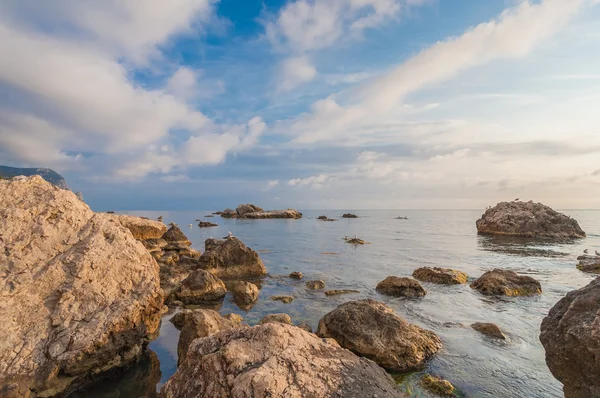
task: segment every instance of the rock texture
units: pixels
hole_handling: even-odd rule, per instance
[[[376,289],[379,293],[392,296],[415,298],[424,296],[426,293],[425,289],[421,286],[419,282],[410,278],[391,276],[389,276],[385,279],[377,284]]]
[[[44,168],[17,168],[6,166],[0,166],[0,177],[9,178],[19,176],[23,176],[30,177],[35,175],[39,175],[45,180],[55,186],[59,188],[67,190],[69,189],[67,185],[66,180],[59,174],[52,169]]]
[[[324,291],[324,294],[327,296],[333,296],[345,294],[360,293],[360,291],[359,290],[347,289],[334,289],[332,290],[328,290]]]
[[[227,291],[224,282],[207,271],[200,269],[191,272],[187,278],[183,280],[181,288],[176,294],[177,298],[185,304],[199,304],[203,302],[216,300],[225,296]]]
[[[167,231],[167,227],[161,222],[150,220],[144,218],[125,215],[114,215],[113,218],[126,228],[130,230],[134,238],[139,240],[158,239],[162,237]]]
[[[290,278],[299,280],[302,279],[303,279],[303,274],[301,272],[297,271],[290,273],[289,276]]]
[[[286,304],[287,304],[291,303],[294,299],[294,297],[293,296],[281,295],[277,295],[275,296],[271,296],[270,299],[274,301],[280,301]]]
[[[441,348],[441,341],[435,333],[421,328],[406,321],[400,317],[389,307],[372,299],[356,301],[344,303],[326,315],[320,320],[316,334],[321,337],[328,338],[334,338],[341,346],[370,359],[387,369],[402,372],[419,368]]]
[[[265,211],[261,208],[255,205],[251,204],[240,204],[236,209],[236,211],[239,217],[242,217],[248,213],[261,212]]]
[[[178,355],[178,364],[180,365],[185,359],[187,355],[188,349],[193,340],[198,338],[207,337],[223,330],[238,328],[243,326],[239,321],[221,317],[218,312],[208,309],[197,309],[186,313],[183,317],[181,331],[178,343],[177,351]]]
[[[238,239],[233,236],[223,240],[209,239],[205,241],[205,252],[198,260],[199,267],[208,271],[220,278],[242,278],[256,276],[260,276],[266,274],[266,269],[257,252],[247,247]]]
[[[134,239],[132,233],[108,214],[95,214],[71,192],[54,187],[38,176],[0,180],[0,218],[2,225],[0,232],[0,386],[13,385],[12,392],[21,391],[31,396],[54,395],[86,379],[89,374],[95,374],[133,362],[142,352],[143,344],[157,331],[163,305],[157,264],[141,243]]]
[[[219,225],[218,224],[206,221],[200,221],[198,225],[201,228],[215,227]]]
[[[232,292],[233,298],[235,303],[241,306],[246,307],[253,303],[257,300],[259,295],[259,291],[258,287],[254,284],[249,282],[241,281],[236,281],[230,284],[230,291]]]
[[[576,220],[555,211],[549,207],[542,204],[530,201],[528,202],[503,202],[490,209],[486,210],[481,219],[477,220],[476,225],[479,234],[520,236],[534,238],[547,238],[564,239],[583,238],[587,235],[580,227]]]
[[[600,256],[584,255],[586,256],[580,256],[577,258],[579,262],[577,265],[578,269],[584,272],[596,274],[600,274]]]
[[[551,372],[563,385],[565,397],[570,398],[600,397],[600,333],[600,279],[596,279],[586,286],[578,290],[570,292],[553,307],[541,325],[540,340],[546,351],[546,362]]]
[[[237,212],[235,210],[228,208],[223,211],[219,213],[215,213],[215,214],[219,214],[224,218],[237,218],[238,216]]]
[[[438,396],[447,397],[453,397],[455,392],[454,386],[448,381],[435,376],[429,374],[425,374],[421,379],[421,385],[426,389],[434,394]]]
[[[292,321],[291,317],[287,314],[283,313],[278,313],[280,314],[269,314],[262,318],[260,322],[258,323],[261,325],[269,323],[281,323],[285,324],[292,325]]]
[[[172,223],[169,229],[164,234],[162,237],[167,243],[165,250],[178,250],[187,248],[192,245],[187,237],[176,224]]]
[[[512,271],[501,269],[495,269],[485,273],[479,278],[473,282],[470,286],[485,295],[525,296],[540,294],[542,291],[540,283],[531,277],[519,275]]]
[[[244,214],[243,218],[250,219],[298,219],[302,218],[302,214],[296,210],[292,209],[285,210],[281,210],[263,211],[248,213]]]
[[[321,280],[315,280],[311,281],[307,281],[306,284],[305,283],[307,289],[312,290],[316,290],[325,288],[325,283]]]
[[[432,267],[423,267],[415,270],[412,275],[416,279],[427,282],[450,285],[457,284],[466,284],[468,280],[468,275],[463,272],[447,268]]]
[[[499,339],[506,340],[506,336],[502,331],[496,324],[492,323],[474,323],[470,325],[473,329],[483,334]]]
[[[177,372],[162,388],[159,397],[164,398],[195,397],[274,398],[292,398],[309,397],[313,398],[340,397],[350,398],[383,397],[395,398],[403,396],[396,388],[395,383],[385,371],[369,360],[360,358],[346,350],[293,326],[274,323],[248,328],[227,330],[206,338],[194,340],[189,349],[187,359],[182,363]]]

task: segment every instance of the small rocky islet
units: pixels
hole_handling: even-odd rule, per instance
[[[203,254],[195,250],[178,226],[136,217],[93,212],[71,192],[53,186],[38,177],[19,177],[0,182],[0,217],[8,227],[0,231],[0,280],[2,284],[0,307],[0,397],[63,396],[105,373],[128,366],[139,358],[155,335],[167,308],[221,299],[229,291],[241,308],[257,301],[261,288],[247,279],[264,276],[267,270],[256,252],[234,237],[206,240]],[[441,339],[433,332],[407,322],[383,302],[367,299],[344,302],[322,317],[314,335],[307,324],[294,325],[288,314],[268,314],[257,326],[249,327],[238,314],[221,315],[210,309],[178,310],[171,320],[181,331],[178,345],[179,369],[160,390],[159,397],[212,396],[270,396],[359,397],[370,396],[403,397],[387,371],[404,372],[423,369],[442,346]],[[551,372],[563,383],[566,397],[600,396],[599,363],[584,359],[600,343],[596,332],[599,326],[600,288],[598,280],[560,300],[542,323],[540,336]],[[468,276],[454,269],[422,267],[415,270],[412,278],[390,275],[375,288],[380,294],[418,299],[426,293],[418,281],[441,285],[466,285]],[[541,285],[535,279],[504,269],[492,269],[473,281],[470,286],[482,295],[541,295]],[[524,231],[527,237],[581,238],[586,235],[572,222],[534,206],[533,210],[545,214],[539,233],[531,234],[531,222],[520,216],[511,221],[529,224],[523,227],[513,225],[500,234]],[[266,212],[251,205],[240,205],[236,210],[221,212],[239,218],[299,218],[294,211]],[[422,387],[449,397],[455,392],[452,383],[427,374],[421,380]],[[475,330],[496,338],[506,338],[500,327],[484,322],[471,325]],[[357,290],[331,290],[319,293],[326,283],[314,280],[305,283],[307,289],[316,289],[315,294],[351,293]],[[591,255],[579,261],[595,264]],[[289,278],[302,279],[303,275],[296,271]],[[560,226],[548,226],[546,222],[556,222]]]

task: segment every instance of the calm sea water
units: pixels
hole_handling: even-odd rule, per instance
[[[354,211],[360,218],[326,222],[315,220],[321,214],[338,219],[345,211],[306,211],[302,220],[243,220],[212,218],[220,227],[199,229],[195,220],[211,212],[129,212],[154,219],[162,214],[166,223],[175,221],[188,236],[196,249],[203,250],[203,241],[211,236],[222,237],[229,231],[259,253],[272,277],[263,278],[259,302],[248,312],[240,310],[227,294],[219,310],[223,314],[233,312],[242,315],[248,324],[255,325],[265,314],[285,312],[290,315],[295,323],[306,322],[315,329],[321,317],[343,302],[370,297],[384,302],[409,321],[436,332],[443,341],[443,348],[429,364],[427,371],[451,381],[466,397],[562,397],[562,385],[552,377],[544,361],[544,351],[538,339],[541,321],[553,305],[569,291],[585,286],[594,278],[575,269],[576,258],[586,248],[600,250],[600,211],[563,211],[577,219],[589,238],[568,243],[556,244],[519,239],[482,237],[476,234],[475,223],[482,211]],[[512,298],[493,298],[482,296],[467,285],[447,286],[422,283],[428,293],[424,298],[412,300],[382,296],[375,291],[376,284],[389,275],[411,276],[413,270],[423,266],[436,266],[454,268],[468,273],[471,281],[492,268],[510,269],[534,277],[542,283],[543,293],[540,297]],[[151,354],[119,379],[101,383],[73,396],[98,397],[129,397],[150,396],[176,371],[178,332],[168,320],[173,314],[164,317],[159,338],[150,344]],[[494,322],[510,336],[508,342],[498,342],[483,336],[467,326],[474,322]],[[322,292],[305,290],[304,282],[312,279],[323,279],[329,289],[358,289],[361,293],[326,298]],[[401,389],[416,397],[430,397],[418,387],[419,373],[397,378],[402,381]],[[355,246],[343,242],[344,235],[358,235],[370,244]],[[268,300],[274,294],[294,295],[295,299],[290,305]],[[282,276],[300,270],[306,278],[300,282]],[[407,216],[409,220],[396,220],[396,216]]]

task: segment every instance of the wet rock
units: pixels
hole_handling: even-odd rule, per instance
[[[345,289],[336,289],[332,290],[327,290],[323,293],[327,296],[333,296],[345,294],[360,293],[360,291],[359,290]]]
[[[178,330],[181,330],[185,322],[185,319],[187,315],[192,313],[192,310],[188,309],[183,309],[172,316],[169,320]]]
[[[494,269],[483,274],[480,278],[473,282],[470,286],[485,295],[525,296],[538,294],[542,293],[541,284],[532,277],[519,275],[512,271],[500,269]]]
[[[551,372],[563,385],[565,397],[570,398],[600,397],[600,333],[600,279],[596,279],[581,289],[570,292],[555,305],[541,324],[540,340],[546,352],[546,362]]]
[[[290,296],[280,295],[276,295],[278,296],[271,296],[270,299],[274,301],[280,301],[286,304],[291,303],[294,299],[294,297]]]
[[[350,239],[346,239],[346,242],[351,244],[360,245],[364,245],[365,243],[365,241],[359,238],[348,238]]]
[[[300,272],[296,271],[291,273],[290,273],[289,277],[293,279],[297,279],[298,280],[303,279],[303,274]]]
[[[578,256],[579,263],[577,264],[577,268],[582,271],[587,273],[600,274],[600,256]]]
[[[470,325],[473,329],[483,334],[500,339],[506,340],[506,337],[500,328],[496,324],[490,323],[474,323]]]
[[[189,348],[187,360],[183,362],[176,373],[162,388],[159,397],[164,398],[193,397],[248,397],[263,398],[304,397],[321,398],[338,396],[346,398],[385,397],[393,398],[402,397],[390,376],[372,362],[358,357],[349,351],[331,344],[294,326],[272,323],[249,328],[231,329],[193,342]]]
[[[419,282],[410,278],[391,276],[389,276],[385,279],[377,284],[376,289],[379,293],[397,297],[404,297],[415,298],[424,296],[426,293],[425,289],[421,286]]]
[[[251,204],[240,204],[236,209],[236,211],[239,217],[242,217],[248,213],[261,212],[265,211],[261,208],[255,205]]]
[[[479,234],[520,236],[534,238],[545,238],[564,239],[583,238],[587,235],[580,227],[576,220],[555,211],[549,207],[542,204],[530,202],[503,202],[488,210],[483,214],[481,219],[477,220],[476,225]]]
[[[311,281],[307,281],[305,285],[306,285],[306,288],[312,290],[316,290],[325,288],[325,283],[321,280],[315,280]]]
[[[354,214],[350,213],[346,213],[341,217],[346,218],[358,218],[358,216]]]
[[[406,321],[400,317],[389,307],[372,299],[344,303],[324,316],[320,321],[316,334],[321,337],[334,338],[341,346],[370,359],[389,370],[402,372],[422,367],[442,346],[441,341],[435,333],[421,328]]]
[[[203,302],[216,300],[225,296],[227,291],[224,283],[219,278],[204,270],[199,269],[191,272],[189,276],[183,281],[181,288],[176,294],[177,298],[185,304],[198,304]]]
[[[432,267],[423,267],[415,270],[412,275],[414,278],[419,280],[433,283],[450,285],[457,284],[466,284],[468,280],[468,275],[463,272],[447,268]]]
[[[316,218],[319,220],[327,220],[328,218],[327,216],[323,215],[320,216]]]
[[[220,278],[242,278],[265,275],[266,269],[257,252],[247,247],[238,239],[233,237],[224,240],[208,239],[205,243],[205,252],[198,260],[199,267],[208,271]]]
[[[246,306],[253,303],[257,300],[259,295],[259,291],[258,287],[254,284],[249,282],[241,281],[236,281],[230,284],[230,290],[233,296],[234,302],[239,305]]]
[[[219,225],[211,222],[204,221],[200,221],[198,225],[201,228],[215,227]]]
[[[220,216],[224,218],[236,218],[238,217],[238,213],[235,210],[228,208],[221,212],[220,211]],[[215,214],[217,214],[216,212]]]
[[[167,227],[161,222],[151,220],[144,218],[125,215],[115,215],[113,218],[126,228],[130,230],[136,240],[160,239],[167,230]]]
[[[194,339],[205,337],[212,335],[223,330],[242,327],[242,323],[220,316],[217,311],[206,309],[197,309],[183,315],[183,322],[177,348],[178,356],[178,366],[186,359],[189,346]]]
[[[141,355],[142,348],[158,328],[163,307],[163,298],[159,283],[158,265],[141,243],[111,215],[93,212],[71,192],[54,187],[38,176],[0,181],[0,217],[2,221],[0,247],[0,386],[14,385],[10,380],[19,380],[11,391],[32,391],[31,395],[59,394],[73,383],[84,383],[90,375],[128,365]]]
[[[262,325],[269,323],[281,323],[285,324],[292,325],[292,320],[290,316],[284,313],[280,313],[276,314],[269,314],[262,318],[259,324]]]
[[[258,212],[247,213],[241,218],[250,219],[298,219],[302,218],[302,214],[296,210],[292,209],[288,209],[286,210],[260,211]]]
[[[448,381],[429,374],[424,374],[421,379],[421,385],[426,389],[436,395],[444,397],[453,397],[455,390],[454,386]]]

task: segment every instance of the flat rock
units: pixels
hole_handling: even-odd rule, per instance
[[[468,275],[465,273],[454,269],[434,267],[423,267],[415,270],[412,275],[416,279],[427,282],[450,285],[457,284],[466,284],[468,280]]]
[[[506,336],[502,331],[496,324],[492,323],[474,323],[470,325],[473,329],[483,334],[499,339],[506,340]]]
[[[199,267],[208,271],[220,278],[242,278],[265,275],[266,269],[257,252],[247,247],[238,239],[233,236],[223,240],[211,239],[206,240],[205,245],[205,251],[198,260]]]
[[[135,239],[139,240],[158,239],[162,237],[168,229],[162,222],[150,220],[145,218],[137,217],[126,215],[114,215],[113,218],[126,228],[130,230]]]
[[[233,296],[234,302],[239,305],[247,306],[253,303],[257,300],[259,295],[259,291],[258,287],[254,284],[249,282],[243,281],[236,281],[228,285]]]
[[[219,225],[218,224],[206,221],[200,221],[198,225],[201,228],[215,227]]]
[[[159,283],[159,268],[152,256],[113,215],[93,212],[71,192],[54,187],[39,176],[0,181],[0,218],[2,222],[0,235],[0,386],[12,385],[12,391],[31,392],[31,396],[59,394],[71,384],[83,384],[89,376],[130,364],[141,355],[143,347],[158,328],[163,307],[163,298]]]
[[[342,218],[357,218],[359,217],[355,214],[350,213],[346,213],[342,215]]]
[[[324,316],[319,322],[316,334],[321,337],[333,338],[343,347],[372,360],[388,370],[402,372],[421,368],[442,346],[441,341],[435,333],[421,328],[408,322],[399,316],[388,306],[372,299],[344,303]]]
[[[294,297],[292,296],[281,295],[277,295],[275,296],[271,296],[270,299],[274,301],[280,301],[286,304],[291,303],[294,299]]]
[[[324,281],[320,280],[314,280],[312,281],[307,281],[306,284],[305,283],[307,289],[312,290],[316,290],[325,288],[325,284]]]
[[[362,239],[358,238],[350,238],[346,239],[346,242],[351,244],[360,245],[364,245],[365,243],[366,242]]]
[[[177,298],[185,304],[198,304],[203,302],[216,300],[225,296],[227,291],[224,282],[209,272],[201,269],[198,269],[191,272],[187,278],[183,280],[181,288],[176,294]]]
[[[296,271],[289,274],[289,276],[290,278],[299,280],[303,279],[303,274],[300,272]]]
[[[349,351],[334,345],[296,327],[278,323],[270,323],[250,328],[230,329],[202,339],[197,339],[190,345],[187,358],[181,365],[174,376],[164,385],[159,394],[159,398],[202,397],[217,397],[292,398],[309,397],[313,398],[338,397],[350,398],[383,397],[396,398],[404,396],[398,390],[392,378],[371,361],[358,357]]]
[[[413,279],[404,277],[388,276],[387,278],[377,284],[376,289],[379,293],[397,297],[404,297],[415,298],[424,296],[426,293],[425,289],[421,286],[419,282]]]
[[[331,290],[327,290],[323,292],[327,296],[334,296],[339,295],[356,293],[360,293],[360,291],[359,290],[347,289],[335,289]]]
[[[582,230],[576,220],[555,211],[549,207],[542,204],[530,202],[503,202],[487,210],[476,223],[478,234],[519,236],[533,238],[573,239],[586,237],[586,233]]]
[[[525,296],[540,294],[542,291],[540,283],[533,278],[528,276],[519,275],[512,271],[501,269],[495,269],[485,273],[469,286],[475,289],[484,295]]]
[[[578,256],[579,263],[577,265],[578,269],[584,272],[596,274],[600,274],[600,256],[593,256],[590,255],[586,256]]]
[[[291,317],[287,314],[283,313],[279,313],[277,314],[269,314],[262,318],[259,323],[261,325],[269,323],[281,323],[285,324],[292,325],[292,321]]]
[[[285,210],[259,211],[244,214],[242,218],[249,219],[298,219],[302,218],[302,214],[296,210],[292,209],[287,209]]]
[[[570,292],[552,308],[542,322],[540,340],[546,352],[546,362],[554,377],[562,383],[565,397],[570,398],[577,398],[600,397],[600,333],[600,279],[596,279],[581,289]]]

